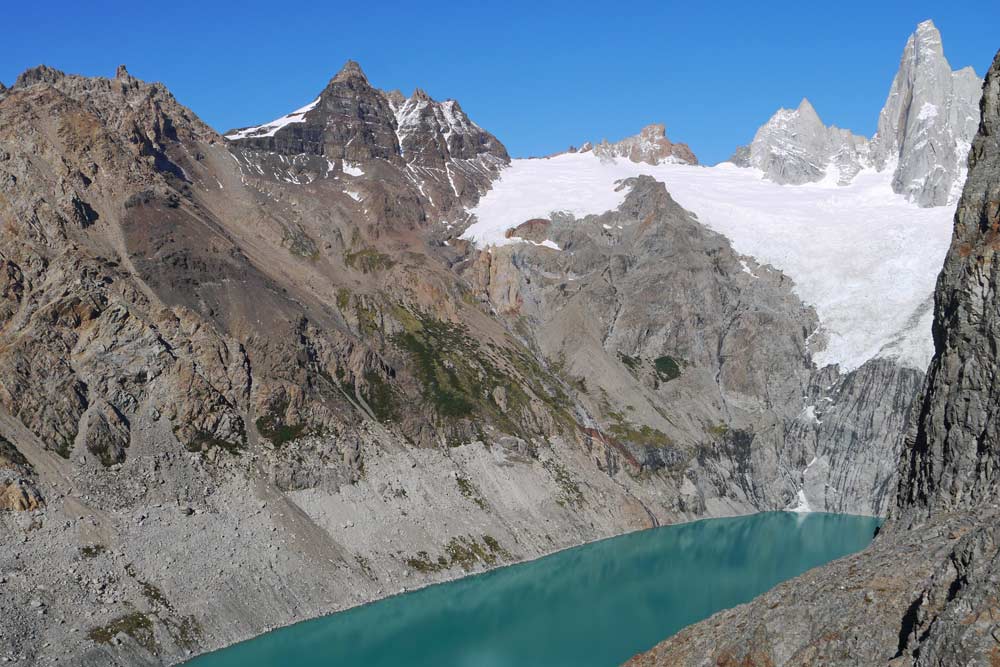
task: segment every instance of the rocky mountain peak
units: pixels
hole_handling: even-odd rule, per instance
[[[330,80],[330,84],[342,82],[355,81],[362,82],[366,85],[370,85],[368,79],[364,73],[359,63],[353,60],[348,60],[334,77]]]
[[[898,70],[879,118],[877,134],[872,140],[874,165],[879,169],[894,167],[893,190],[924,206],[944,205],[957,198],[966,169],[965,162],[972,137],[975,132],[981,81],[969,67],[954,73],[944,55],[941,36],[931,20],[921,23],[905,45]]]
[[[357,162],[378,158],[398,162],[400,155],[393,114],[388,100],[382,92],[372,87],[357,62],[349,60],[312,102],[268,123],[229,131],[225,137],[241,147],[289,156],[303,154]]]
[[[795,111],[801,116],[811,118],[815,117],[815,120],[821,122],[818,114],[813,106],[807,98],[803,97]]]
[[[433,102],[432,98],[422,89],[418,87],[414,89],[411,99],[418,101],[427,102]]]
[[[356,62],[349,61],[312,102],[264,125],[228,131],[225,136],[234,150],[249,151],[243,156],[256,164],[276,160],[284,165],[289,157],[310,174],[302,177],[308,182],[338,172],[333,163],[339,160],[345,163],[339,169],[358,169],[370,160],[380,160],[409,170],[407,178],[419,185],[418,189],[439,211],[450,210],[456,202],[464,199],[471,201],[487,189],[491,180],[509,160],[506,149],[494,136],[472,122],[456,100],[437,101],[419,87],[408,99],[398,90],[386,92],[373,87]],[[275,165],[275,169],[260,169],[276,175],[287,167]]]
[[[762,170],[766,178],[782,183],[797,184],[822,180],[833,170],[839,184],[847,185],[862,168],[871,167],[880,170],[893,169],[892,189],[923,206],[943,205],[957,198],[965,172],[964,162],[977,122],[976,106],[982,82],[970,67],[953,72],[944,55],[941,34],[930,20],[919,24],[904,46],[899,68],[880,116],[876,135],[870,141],[845,130],[825,126],[808,100],[804,99],[795,111],[781,109],[759,130],[749,146],[738,149],[731,160],[739,166],[752,166]]]
[[[796,109],[781,108],[758,130],[751,144],[738,150],[731,160],[739,166],[751,166],[762,170],[766,178],[781,184],[799,184],[822,180],[831,166],[837,170],[838,182],[845,183],[856,174],[866,153],[867,140],[833,126],[826,126],[808,99],[803,98]]]
[[[943,44],[940,32],[931,19],[920,22],[915,31],[908,40],[908,45],[913,43],[915,55],[922,58],[943,58]]]
[[[470,119],[456,100],[436,101],[418,87],[410,98],[392,103],[400,145],[404,158],[411,163],[441,167],[448,161],[454,159],[467,160],[482,155],[488,155],[499,164],[505,164],[510,161],[505,147],[491,134],[485,131]]]
[[[594,155],[602,159],[612,159],[618,157],[623,157],[637,163],[658,164],[665,162],[673,162],[691,164],[698,164],[697,158],[686,144],[672,142],[667,138],[664,124],[651,124],[644,127],[638,134],[610,144],[606,139],[592,148]]]
[[[43,64],[35,67],[27,69],[18,76],[14,84],[13,88],[22,88],[41,83],[53,83],[65,77],[65,73],[56,69]]]

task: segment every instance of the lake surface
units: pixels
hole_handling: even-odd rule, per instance
[[[320,666],[325,667],[528,667],[533,666],[613,667],[686,626],[741,603],[806,570],[867,547],[880,520],[875,518],[841,515],[774,512],[745,517],[708,520],[639,532],[571,549],[538,560],[415,591],[278,630],[190,661],[190,667]]]

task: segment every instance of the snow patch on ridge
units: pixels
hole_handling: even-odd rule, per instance
[[[646,173],[665,184],[672,197],[710,228],[730,238],[736,251],[782,270],[795,281],[795,291],[803,301],[815,307],[828,342],[825,349],[813,352],[817,365],[839,364],[842,371],[851,371],[873,357],[891,357],[906,365],[924,371],[933,352],[929,321],[922,307],[933,289],[950,242],[953,211],[946,207],[921,208],[891,191],[892,170],[864,170],[848,185],[838,186],[832,180],[787,187],[762,179],[760,171],[726,163],[710,168],[676,164],[642,165],[622,159],[601,161],[588,154],[564,154],[550,158],[514,160],[472,211],[476,220],[462,236],[484,246],[506,244],[505,231],[529,219],[565,212],[580,217],[616,209],[628,194],[619,181]]]
[[[248,138],[269,137],[274,136],[277,131],[290,124],[304,122],[305,120],[304,116],[307,112],[312,110],[319,102],[321,98],[318,98],[311,103],[288,114],[263,125],[247,128],[225,135],[225,139],[236,140]]]

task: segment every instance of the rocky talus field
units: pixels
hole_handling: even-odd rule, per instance
[[[984,507],[995,503],[995,276],[997,73],[991,73],[953,247],[936,295],[935,360],[928,375],[887,355],[847,369],[817,363],[823,325],[784,272],[741,253],[674,200],[665,184],[643,174],[617,183],[623,201],[613,210],[577,216],[564,212],[514,221],[497,246],[477,245],[462,236],[476,221],[473,211],[512,163],[505,146],[453,101],[378,89],[349,61],[310,102],[273,121],[218,134],[160,84],[139,80],[122,65],[112,78],[77,76],[39,65],[0,92],[0,661],[21,665],[166,665],[285,625],[425,585],[629,531],[691,519],[795,508],[892,516],[872,550],[815,573],[767,595],[797,590],[795,603],[740,608],[710,620],[639,660],[662,664],[691,659],[698,664],[789,664],[786,649],[877,609],[881,625],[831,640],[829,651],[862,650],[925,659],[976,633],[987,621],[962,624],[964,605],[986,605],[992,588],[965,583],[993,577]],[[630,139],[581,148],[595,160],[701,169],[691,150],[654,124]],[[934,131],[957,146],[960,122],[944,115]],[[905,163],[927,166],[903,143],[896,147]],[[926,82],[940,67],[904,79]]]
[[[956,213],[953,239],[935,294],[934,340],[936,349],[899,462],[899,482],[888,522],[868,549],[785,583],[748,604],[718,614],[683,631],[627,664],[631,666],[718,666],[773,667],[797,665],[994,666],[1000,663],[1000,488],[996,471],[1000,457],[1000,376],[998,291],[1000,279],[1000,52],[986,78],[978,133],[972,143],[968,179]]]

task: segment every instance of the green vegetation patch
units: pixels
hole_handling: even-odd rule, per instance
[[[88,633],[88,637],[95,642],[105,644],[110,644],[117,634],[125,634],[152,653],[156,652],[156,644],[153,629],[153,622],[146,614],[139,612],[133,612],[112,621],[107,625],[91,629]]]
[[[239,454],[239,447],[233,443],[216,437],[212,434],[206,431],[198,430],[192,439],[186,446],[188,450],[193,452],[206,451],[214,447],[217,447],[234,454]]]
[[[650,448],[663,448],[673,445],[672,439],[662,432],[646,425],[636,428],[624,422],[619,422],[611,426],[609,431],[616,440]]]
[[[570,402],[557,381],[526,351],[515,347],[480,343],[463,325],[439,320],[425,313],[413,312],[398,304],[392,311],[392,318],[403,328],[392,336],[391,342],[409,357],[411,373],[420,384],[423,399],[442,422],[472,421],[471,429],[482,434],[482,423],[491,424],[503,432],[530,439],[537,429],[537,421],[531,412],[539,410],[536,400],[544,403],[554,415],[558,429],[575,424],[568,408]],[[468,433],[468,429],[456,429],[456,433]]]
[[[543,467],[549,472],[553,479],[560,486],[560,493],[556,501],[560,506],[578,508],[582,507],[584,503],[584,496],[582,491],[577,482],[562,463],[552,459],[549,459],[543,462]]]
[[[338,307],[342,312],[345,311],[350,302],[351,294],[350,290],[343,288],[338,288],[336,295],[336,302]]]
[[[92,545],[86,545],[80,548],[80,553],[83,558],[94,558],[106,552],[106,547],[101,544],[94,544]]]
[[[654,367],[661,381],[668,382],[681,376],[681,364],[673,357],[665,355],[656,358],[654,361]]]
[[[707,431],[709,435],[716,439],[720,439],[724,438],[727,434],[729,430],[728,425],[724,423],[720,423],[716,425],[708,428]]]
[[[273,443],[275,447],[279,447],[300,437],[305,432],[306,424],[288,424],[284,422],[284,416],[287,410],[288,404],[287,400],[281,400],[266,413],[258,418],[255,423],[258,432]]]
[[[443,554],[432,560],[426,551],[417,552],[416,556],[408,558],[404,562],[412,569],[422,572],[436,572],[446,570],[458,566],[467,571],[471,570],[477,563],[487,566],[493,566],[500,562],[513,560],[512,555],[495,538],[485,533],[480,540],[472,536],[463,536],[453,537],[445,547]]]
[[[487,510],[487,505],[485,500],[481,495],[476,487],[466,478],[462,476],[457,476],[456,481],[460,492],[464,497],[473,501],[482,510]]]
[[[364,399],[378,420],[384,422],[396,419],[398,415],[398,402],[396,393],[391,384],[379,374],[373,370],[369,370],[364,375],[365,384],[361,394]]]
[[[141,591],[150,603],[161,606],[169,610],[173,609],[166,597],[158,587],[151,583],[144,581],[139,581]]]
[[[13,444],[0,435],[0,468],[7,467],[5,463],[24,467],[30,470],[31,466],[27,460],[19,450]]]
[[[366,247],[358,251],[345,253],[344,258],[345,263],[351,268],[359,270],[365,274],[387,270],[393,267],[395,263],[386,255],[377,251],[374,248]]]
[[[620,361],[635,374],[642,367],[642,359],[639,357],[635,357],[619,352],[618,355]]]
[[[409,353],[416,366],[416,373],[424,388],[424,396],[433,406],[439,415],[446,418],[467,417],[475,411],[476,403],[483,387],[470,359],[462,358],[469,352],[474,352],[479,345],[466,335],[459,326],[428,318],[422,320],[419,330],[403,332],[395,337],[395,342]]]

